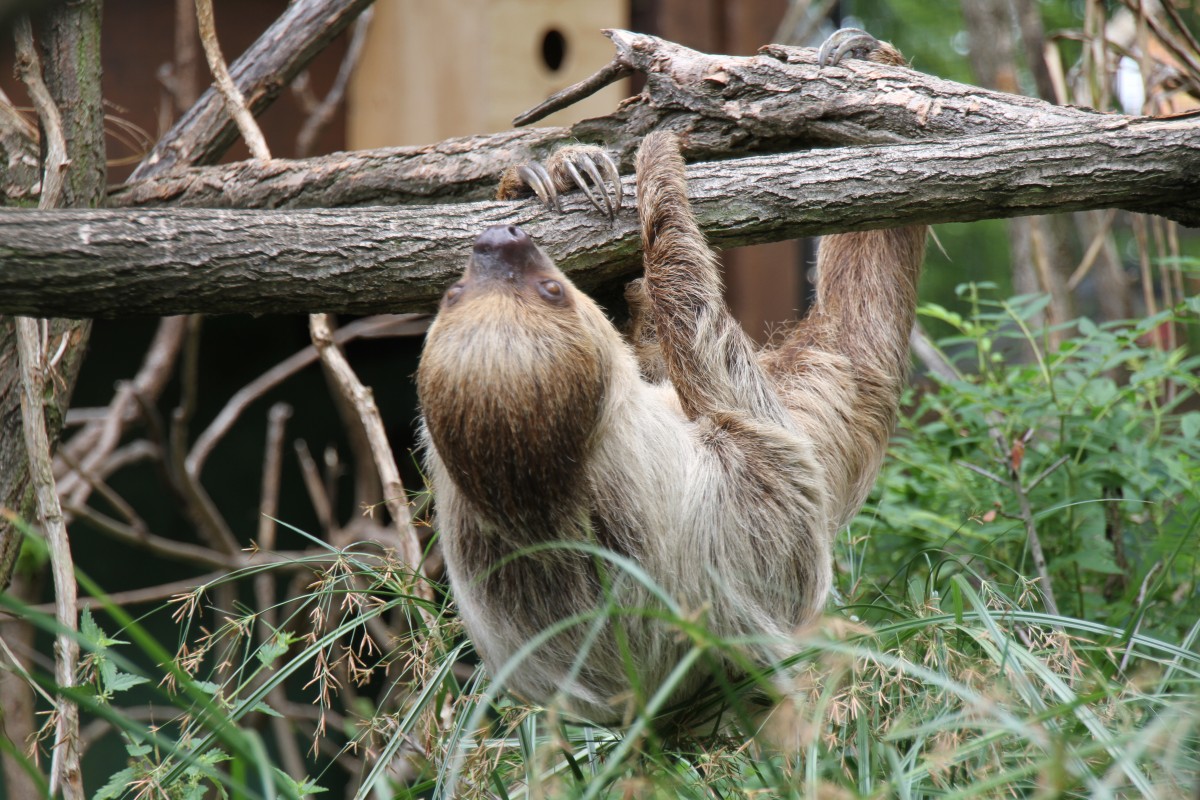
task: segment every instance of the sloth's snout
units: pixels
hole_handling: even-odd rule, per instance
[[[524,251],[532,249],[534,245],[531,239],[520,227],[513,225],[498,225],[487,228],[477,239],[474,245],[474,253],[479,254],[493,254],[499,257],[511,257]]]
[[[520,227],[513,225],[498,225],[487,228],[477,239],[473,248],[473,264],[478,275],[513,279],[538,262],[538,251],[532,240]]]

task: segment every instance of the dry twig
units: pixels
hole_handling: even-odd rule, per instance
[[[317,348],[310,345],[281,362],[235,393],[193,444],[186,460],[187,469],[198,477],[211,453],[249,406],[272,389],[319,359]],[[419,335],[428,325],[429,315],[417,314],[379,315],[357,320],[338,329],[334,334],[334,343],[341,345],[359,338],[378,338],[396,336]]]
[[[61,115],[42,77],[42,66],[34,44],[31,24],[28,15],[22,15],[14,22],[14,36],[16,52],[16,70],[25,84],[45,132],[46,153],[43,164],[43,174],[39,208],[55,208],[61,203],[65,173],[69,163]]]
[[[170,317],[162,319],[137,373],[131,381],[123,382],[100,418],[90,422],[60,448],[60,460],[74,459],[86,472],[102,475],[112,471],[106,463],[113,455],[128,427],[140,417],[138,404],[150,405],[156,402],[173,373],[187,328],[187,319],[183,317]],[[80,505],[86,502],[90,487],[75,468],[61,468],[57,470],[60,497],[69,497],[72,505]]]
[[[37,321],[29,318],[16,318],[16,327],[23,388],[21,408],[30,475],[37,499],[38,517],[48,545],[55,592],[55,616],[60,629],[55,641],[55,680],[60,688],[74,687],[79,650],[74,636],[77,629],[77,587],[67,531],[55,486],[43,405],[44,385],[48,370]],[[84,798],[80,766],[78,706],[60,694],[55,705],[56,720],[54,745],[50,776],[50,794],[54,795],[61,790],[65,800],[80,800]]]
[[[277,402],[268,413],[268,430],[264,455],[258,529],[256,541],[260,549],[269,552],[275,548],[276,526],[274,518],[278,512],[279,491],[282,467],[285,425],[292,412],[291,406]],[[276,635],[278,624],[275,574],[265,571],[255,577],[254,584],[256,607],[259,614],[259,638],[262,645]],[[303,780],[305,776],[304,763],[288,718],[272,715],[270,724],[287,774],[297,781]],[[287,701],[283,685],[278,685],[267,694],[268,705],[278,709]]]
[[[1057,460],[1026,485],[1022,482],[1020,472],[1005,461],[1004,468],[1009,476],[1007,479],[990,471],[969,462],[961,460],[954,462],[1012,491],[1018,499],[1019,517],[1024,526],[1035,568],[1040,579],[1043,597],[1047,613],[1058,617],[1059,612],[1044,551],[1036,527],[1034,515],[1028,497],[1029,493],[1049,475],[1069,460],[1066,456]],[[1006,448],[1006,442],[997,435],[997,444],[1003,453]]]
[[[74,635],[78,628],[77,594],[72,553],[54,479],[50,441],[45,422],[45,379],[53,377],[53,366],[42,330],[44,323],[20,316],[14,321],[22,383],[21,414],[31,482],[37,501],[38,518],[47,542],[55,591],[55,617],[60,629],[55,640],[55,682],[62,688],[74,687],[79,648]],[[69,164],[61,116],[42,78],[42,67],[35,48],[29,16],[21,15],[14,26],[18,70],[29,91],[44,130],[47,150],[43,163],[43,177],[39,208],[59,206],[63,195],[65,173]],[[49,787],[51,796],[61,791],[65,800],[83,800],[78,706],[60,694],[55,703],[55,728]]]
[[[213,13],[212,0],[195,0],[199,31],[204,51],[217,88],[224,99],[227,112],[234,120],[253,157],[265,161],[270,160],[271,156],[264,138],[239,89],[232,79],[222,54],[216,32]]]
[[[422,550],[412,521],[405,490],[372,392],[359,381],[345,357],[334,341],[329,318],[326,314],[310,315],[310,330],[313,342],[342,395],[350,402],[364,425],[383,487],[384,499],[399,539],[399,555],[416,579],[414,589],[419,596],[429,599],[431,595],[429,585],[422,580]]]

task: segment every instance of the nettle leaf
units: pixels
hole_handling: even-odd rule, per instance
[[[290,646],[301,639],[286,631],[276,630],[271,637],[258,648],[255,654],[260,663],[268,667],[285,655]]]
[[[263,701],[256,702],[251,710],[260,712],[272,717],[283,718],[282,714],[269,706]]]
[[[127,787],[138,777],[138,771],[133,767],[126,767],[112,775],[106,784],[93,795],[93,800],[117,800],[125,796]]]
[[[103,632],[95,621],[90,609],[91,608],[85,605],[80,615],[80,633],[90,641],[98,643],[103,636]]]
[[[233,757],[219,748],[212,748],[199,756],[196,760],[198,767],[211,767],[224,762],[230,761]]]
[[[114,670],[111,676],[105,677],[104,682],[104,687],[107,692],[120,692],[125,691],[136,686],[150,682],[148,678],[128,673],[118,671]]]
[[[1196,438],[1200,431],[1200,412],[1193,411],[1183,415],[1180,421],[1180,429],[1184,436],[1188,438]]]
[[[276,767],[275,772],[278,778],[290,786],[300,796],[327,792],[329,790],[320,786],[307,777],[302,781],[299,782],[283,771]]]
[[[133,758],[138,758],[149,755],[154,750],[149,744],[143,743],[131,742],[127,742],[125,749],[128,755]]]
[[[80,616],[80,633],[100,650],[117,645],[127,644],[126,641],[109,638],[95,620],[89,607],[85,606]]]

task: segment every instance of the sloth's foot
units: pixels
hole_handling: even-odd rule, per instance
[[[835,31],[821,46],[818,53],[818,65],[822,67],[838,65],[844,57],[869,60],[882,64],[903,66],[907,64],[900,52],[889,43],[880,41],[865,31],[855,28],[845,28]]]
[[[593,207],[613,220],[622,206],[622,187],[616,164],[603,148],[593,145],[574,145],[561,148],[553,153],[544,166],[536,162],[508,169],[502,177],[497,193],[497,199],[514,199],[534,193],[546,207],[561,213],[559,195],[575,188],[581,189]]]

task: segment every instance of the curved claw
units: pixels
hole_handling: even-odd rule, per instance
[[[512,177],[503,178],[498,194],[501,198],[518,197],[527,188],[535,193],[547,209],[562,213],[560,193],[570,189],[572,183],[582,191],[592,206],[613,221],[622,205],[622,189],[618,168],[613,159],[599,147],[588,145],[561,149],[553,155],[546,165],[533,161],[505,174]]]
[[[618,169],[614,161],[605,151],[597,149],[586,153],[578,154],[574,163],[569,159],[563,162],[575,182],[585,193],[594,207],[606,215],[610,220],[614,220],[622,205],[622,190]],[[591,186],[585,184],[579,172],[580,167],[591,181]]]
[[[600,167],[607,181],[606,186],[610,184],[613,188],[613,217],[622,208],[622,186],[617,165],[608,153],[604,151],[599,151],[600,163]]]
[[[601,175],[601,173],[595,161],[591,158],[586,156],[581,159],[584,168],[588,175],[592,180],[595,187],[601,192],[605,207],[605,212],[610,220],[615,219],[616,212],[616,208],[610,194],[610,189],[608,183]],[[620,184],[616,184],[618,194]]]
[[[593,205],[596,211],[603,213],[611,213],[607,196],[602,200],[596,194],[595,188],[586,181],[580,173],[580,169],[567,157],[563,162],[563,166],[577,186],[587,195],[589,203]],[[580,157],[580,162],[587,161]]]
[[[878,40],[873,36],[862,29],[854,28],[842,28],[830,35],[820,47],[817,60],[820,67],[835,66],[848,54],[856,58],[864,58],[879,46]]]
[[[544,167],[536,161],[518,168],[518,175],[534,192],[539,198],[545,207],[561,213],[561,208],[557,191],[553,181]]]

